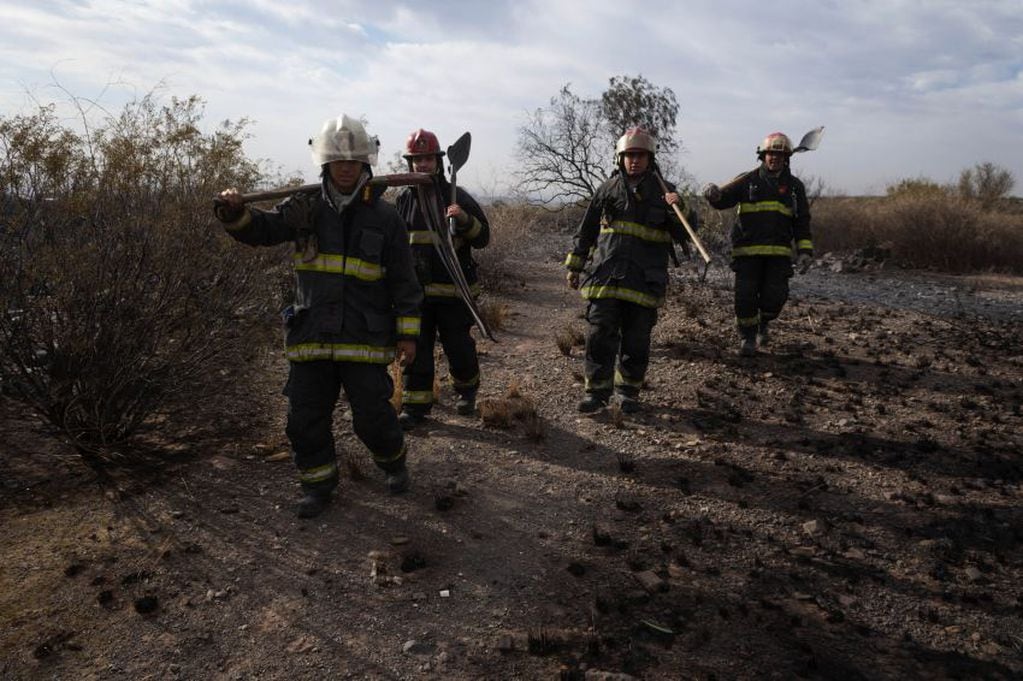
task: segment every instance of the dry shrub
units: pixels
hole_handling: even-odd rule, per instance
[[[825,198],[817,202],[814,218],[814,239],[818,251],[848,251],[881,247],[891,253],[894,264],[907,267],[935,269],[948,272],[993,271],[1023,273],[1023,214],[988,209],[984,204],[927,186],[914,185],[885,198]]]
[[[495,398],[485,398],[479,401],[478,409],[482,420],[488,426],[500,428],[511,428],[517,420],[526,424],[527,435],[531,432],[543,432],[543,425],[538,414],[533,400],[523,395],[517,382],[513,381],[506,391],[504,396]]]
[[[585,337],[583,333],[576,328],[570,325],[565,325],[556,332],[555,337],[555,342],[560,352],[566,357],[570,357],[574,347],[582,347],[585,343]]]
[[[486,208],[491,228],[491,240],[487,248],[472,252],[479,265],[479,275],[485,290],[495,294],[506,294],[521,288],[525,284],[521,262],[525,260],[539,261],[552,259],[563,260],[570,246],[571,238],[581,218],[585,207],[572,204],[553,210],[523,202],[507,202],[499,201]]]
[[[500,331],[506,328],[510,312],[508,306],[489,297],[484,297],[480,302],[479,307],[480,315],[492,331]]]
[[[148,97],[127,105],[118,117],[90,123],[90,137],[82,137],[62,126],[48,106],[29,116],[0,117],[0,186],[4,187],[0,234],[0,379],[5,393],[26,404],[60,431],[81,454],[98,461],[134,435],[151,415],[191,410],[213,400],[222,387],[215,360],[246,342],[238,322],[266,317],[266,305],[280,286],[282,268],[266,257],[244,255],[212,222],[210,198],[226,186],[252,186],[260,173],[241,151],[244,124],[227,124],[212,134],[200,133],[201,101],[193,98],[161,107]]]

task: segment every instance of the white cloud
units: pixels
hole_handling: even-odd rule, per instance
[[[1012,151],[1023,131],[1023,19],[1018,0],[975,2],[866,0],[754,3],[735,0],[637,3],[563,0],[479,3],[466,0],[427,3],[308,0],[295,2],[162,1],[0,2],[0,112],[17,113],[39,101],[66,101],[67,96],[52,87],[55,78],[70,94],[98,99],[109,111],[159,85],[169,95],[198,94],[207,100],[210,126],[223,119],[253,118],[251,154],[313,175],[304,141],[327,119],[342,111],[365,116],[384,144],[382,158],[389,159],[413,128],[433,128],[445,144],[467,129],[473,132],[473,153],[463,179],[491,187],[513,167],[516,131],[528,111],[545,104],[567,82],[583,96],[598,96],[612,75],[638,74],[675,91],[682,109],[678,132],[687,147],[682,163],[700,180],[725,179],[754,164],[753,150],[763,134],[780,128],[794,137],[821,123],[828,129],[820,151],[798,157],[796,170],[823,178],[830,187],[850,192],[879,191],[891,180],[920,174],[944,181],[974,162],[990,160],[1013,170],[1023,186],[1023,159]]]

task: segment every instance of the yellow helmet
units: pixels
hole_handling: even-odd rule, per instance
[[[757,149],[757,156],[762,159],[765,154],[770,151],[783,153],[789,155],[793,154],[793,147],[790,139],[784,134],[780,132],[773,132],[766,136],[760,145]]]

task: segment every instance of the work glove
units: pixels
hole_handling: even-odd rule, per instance
[[[806,274],[812,263],[812,257],[810,253],[802,252],[798,254],[796,261],[796,268],[799,274]]]
[[[578,289],[580,285],[580,273],[576,271],[569,271],[567,274],[566,279],[568,286],[573,289]]]
[[[703,188],[701,192],[705,199],[712,202],[718,201],[721,197],[721,190],[715,183],[708,183]]]
[[[214,205],[213,209],[216,219],[223,223],[228,224],[238,221],[244,214],[245,209],[244,205],[236,205],[221,197],[214,198]]]
[[[454,222],[454,235],[463,235],[469,231],[473,224],[473,220],[471,216],[466,216],[469,218],[464,223],[456,219]]]

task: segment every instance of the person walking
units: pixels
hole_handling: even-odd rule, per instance
[[[671,184],[664,193],[657,181],[655,160],[656,140],[647,130],[638,127],[627,130],[618,141],[615,149],[617,169],[596,191],[578,228],[572,248],[565,261],[568,285],[588,300],[586,316],[589,326],[585,349],[585,397],[578,405],[579,412],[588,413],[606,407],[613,394],[623,412],[634,413],[640,408],[638,397],[649,363],[651,332],[657,320],[658,309],[663,303],[668,280],[667,266],[673,241],[682,241],[682,227],[671,206],[683,207],[682,199]]]
[[[766,347],[770,342],[769,324],[781,314],[789,293],[789,280],[793,274],[793,252],[800,271],[805,271],[812,259],[813,249],[810,228],[810,210],[804,184],[790,172],[790,161],[793,151],[791,140],[780,131],[766,136],[757,149],[759,167],[738,176],[723,188],[711,183],[704,188],[703,194],[713,208],[724,209],[737,207],[737,218],[731,230],[732,259],[731,266],[735,273],[734,304],[737,326],[740,337],[739,354],[745,358],[756,355],[758,339],[760,347]]]
[[[379,198],[383,190],[369,183],[378,152],[378,140],[369,136],[361,122],[345,115],[326,121],[318,135],[310,141],[313,160],[321,169],[321,189],[314,195],[296,193],[269,212],[247,207],[236,188],[223,191],[215,204],[215,213],[231,237],[252,247],[294,242],[295,302],[284,311],[289,372],[284,394],[288,397],[287,432],[303,493],[296,512],[300,518],[316,517],[326,509],[340,480],[332,428],[333,414],[342,388],[350,403],[354,432],[370,451],[374,461],[386,474],[386,485],[393,494],[406,491],[410,483],[405,440],[390,399],[394,388],[386,366],[398,355],[406,365],[415,360],[422,294],[414,272],[406,225],[393,207]]]
[[[410,186],[398,195],[395,206],[410,227],[409,236],[418,279],[424,290],[421,331],[418,337],[415,361],[408,364],[403,371],[402,411],[398,419],[404,429],[411,429],[428,417],[434,402],[434,348],[438,336],[447,358],[452,385],[457,395],[456,412],[461,415],[475,414],[475,402],[480,383],[480,369],[475,342],[471,335],[474,320],[435,249],[433,232],[420,204],[420,193]],[[479,289],[477,268],[471,250],[487,247],[490,237],[489,222],[483,210],[471,195],[461,187],[456,187],[455,201],[446,207],[445,217],[454,219],[453,245],[463,274],[472,291],[478,294]],[[444,175],[442,163],[444,154],[435,133],[419,128],[408,136],[404,157],[411,171],[432,175],[438,195],[447,199],[451,196],[451,188]]]

